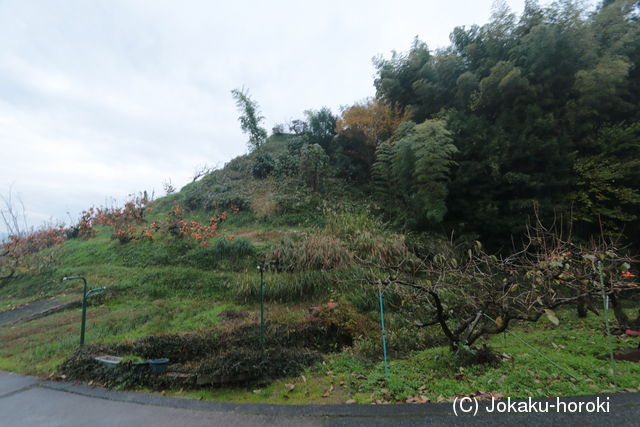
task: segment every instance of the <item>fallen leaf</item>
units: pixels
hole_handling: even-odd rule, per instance
[[[294,384],[288,383],[290,384],[285,384],[285,389],[286,387],[287,392],[290,392],[294,390],[295,388],[295,384]]]
[[[561,323],[560,322],[554,311],[550,309],[544,309],[546,316],[550,322],[556,326],[557,326]]]
[[[304,383],[308,382],[307,381],[307,378],[303,375],[301,375],[301,377]]]
[[[330,385],[329,390],[328,388],[322,396],[324,398],[331,396],[330,395],[332,391],[333,393],[334,387],[333,385]]]

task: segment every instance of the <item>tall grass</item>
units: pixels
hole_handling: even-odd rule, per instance
[[[305,271],[299,272],[267,273],[265,276],[265,299],[269,301],[286,302],[310,300],[328,295],[331,287],[334,282],[334,277],[330,272],[322,271]],[[255,302],[260,300],[260,276],[256,273],[246,273],[238,277],[237,282],[232,286],[233,292],[237,299],[243,302]]]
[[[373,311],[378,309],[378,290],[371,282],[374,273],[366,269],[356,266],[329,271],[277,272],[269,272],[265,274],[265,300],[277,302],[317,301],[322,299],[336,298],[348,302],[361,311]],[[235,276],[235,280],[231,287],[233,294],[238,301],[244,303],[258,302],[260,298],[260,277],[258,273],[243,273]],[[401,304],[399,294],[393,289],[385,289],[385,308],[392,308]]]
[[[343,241],[332,236],[318,233],[304,234],[301,238],[294,240],[290,239],[286,239],[269,254],[268,259],[275,267],[279,271],[293,272],[297,271],[318,270],[328,270],[345,267],[349,266],[353,261],[353,256]]]

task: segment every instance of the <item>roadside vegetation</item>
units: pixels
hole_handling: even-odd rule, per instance
[[[449,48],[433,51],[417,39],[408,52],[376,59],[376,97],[347,107],[337,116],[327,108],[305,111],[304,117],[275,127],[268,138],[259,108],[246,89],[233,90],[250,151],[217,170],[205,170],[179,191],[167,184],[167,195],[154,200],[144,191],[120,206],[88,208],[72,225],[48,224],[37,230],[25,230],[9,197],[1,213],[10,235],[0,247],[0,312],[46,297],[77,302],[83,293],[80,282],[62,281],[63,277],[83,275],[91,286],[108,288],[90,298],[85,347],[78,348],[79,307],[26,322],[0,325],[0,369],[112,387],[207,399],[283,403],[366,403],[442,401],[458,395],[536,397],[640,390],[640,365],[632,361],[609,361],[610,354],[636,348],[631,332],[640,330],[638,262],[640,219],[640,88],[639,84],[640,42],[637,1],[606,1],[589,14],[570,1],[542,8],[530,1],[519,18],[498,7],[488,25],[453,29]],[[167,357],[172,361],[166,373],[154,374],[132,362]],[[108,369],[93,358],[105,354],[126,357],[123,365]],[[384,311],[389,366],[386,376],[379,320]],[[260,326],[261,298],[265,304],[264,336]],[[266,285],[262,293],[260,266]]]

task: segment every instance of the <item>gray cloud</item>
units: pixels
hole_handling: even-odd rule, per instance
[[[334,110],[374,94],[372,56],[407,49],[416,34],[433,48],[448,45],[448,34],[454,26],[486,23],[491,9],[489,0],[448,3],[433,1],[327,1],[311,4],[297,1],[241,2],[130,0],[113,1],[5,0],[0,3],[0,192],[7,192],[10,185],[22,196],[32,224],[51,217],[64,219],[69,211],[74,218],[84,208],[141,190],[160,191],[162,181],[168,178],[180,186],[188,182],[196,164],[221,164],[246,151],[245,137],[241,134],[230,90],[243,85],[249,88],[268,120],[267,127],[301,115],[305,109],[328,106]],[[509,1],[515,12],[521,12],[523,0]]]

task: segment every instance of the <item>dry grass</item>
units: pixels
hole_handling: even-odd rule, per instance
[[[378,266],[395,267],[405,264],[408,265],[418,261],[415,257],[409,250],[405,242],[404,236],[397,234],[376,234],[369,232],[364,232],[356,236],[351,242],[351,246],[358,259],[364,263]]]
[[[279,205],[275,197],[277,193],[274,184],[269,178],[260,182],[260,185],[256,185],[253,189],[250,199],[250,208],[258,218],[263,219],[276,215],[279,211]]]
[[[342,240],[336,237],[325,234],[316,233],[304,234],[300,240],[285,240],[269,254],[269,260],[275,267],[278,271],[305,271],[330,270],[338,268],[346,267],[352,264],[354,260],[353,254]]]
[[[271,242],[276,242],[293,235],[298,232],[295,230],[266,230],[244,229],[239,229],[234,232],[234,236],[240,238],[248,240],[255,244],[259,244]]]

